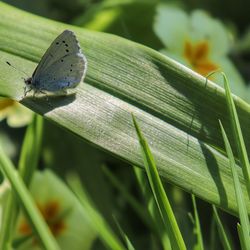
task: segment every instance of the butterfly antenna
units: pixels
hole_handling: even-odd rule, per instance
[[[25,72],[17,68],[10,63],[11,62],[6,61],[6,62],[9,66],[13,68],[19,72],[24,74],[25,75],[29,78],[28,74]],[[24,80],[26,79],[22,77]]]

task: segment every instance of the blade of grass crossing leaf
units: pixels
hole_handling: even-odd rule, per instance
[[[214,217],[217,227],[217,231],[218,229],[220,239],[224,249],[227,250],[231,250],[233,249],[231,245],[230,246],[230,242],[225,231],[221,221],[216,208],[213,204],[212,206],[214,215]]]
[[[192,200],[194,211],[194,217],[196,232],[198,245],[200,250],[204,250],[204,247],[202,235],[200,224],[200,220],[199,219],[197,207],[195,197],[192,193]]]
[[[69,185],[82,205],[83,209],[87,213],[94,228],[98,233],[100,238],[104,244],[105,245],[110,249],[117,250],[125,250],[124,246],[122,244],[115,234],[113,232],[110,227],[99,213],[95,208],[92,202],[81,184],[79,179],[77,176],[73,175],[69,175],[67,179],[69,184]]]
[[[235,106],[231,93],[230,88],[226,76],[223,72],[222,74],[224,78],[224,86],[226,94],[226,99],[230,117],[231,125],[233,129],[233,133],[237,147],[237,149],[243,172],[246,182],[247,189],[249,198],[250,198],[250,169],[248,156],[240,125],[239,120]]]
[[[19,166],[18,170],[22,172],[21,176],[27,180],[25,182],[27,186],[31,178],[32,174],[36,168],[40,152],[41,136],[42,132],[42,118],[35,115],[33,121],[28,127],[26,131],[21,151],[21,155],[19,161]],[[5,207],[5,215],[3,221],[3,226],[0,237],[0,249],[6,249],[4,244],[11,244],[11,240],[15,226],[18,212],[18,202],[14,194],[14,190],[11,190]],[[30,178],[25,178],[25,176],[30,176]]]
[[[153,193],[161,215],[166,227],[166,230],[170,230],[170,234],[171,244],[174,249],[186,249],[186,247],[180,231],[178,225],[166,194],[162,184],[152,155],[148,145],[141,132],[133,114],[132,113],[132,118],[141,147],[142,152],[144,160],[145,169],[148,177],[151,188]]]
[[[28,216],[30,222],[39,239],[46,250],[59,250],[59,247],[56,241],[53,237],[47,225],[43,219],[37,207],[34,203],[30,194],[23,181],[18,174],[10,160],[8,159],[0,144],[0,165],[1,169],[4,173],[8,179],[16,193],[22,204]]]
[[[249,225],[249,221],[245,202],[243,196],[239,179],[236,169],[235,162],[232,150],[223,126],[220,121],[219,121],[224,141],[226,149],[227,154],[229,159],[229,164],[231,169],[234,182],[235,192],[238,208],[241,226],[242,228],[242,234],[245,247],[247,245],[249,250],[250,248]]]
[[[165,225],[164,224],[155,200],[150,189],[148,181],[144,171],[137,167],[135,166],[133,167],[138,184],[140,188],[145,201],[146,202],[148,211],[153,221],[153,223],[151,226],[152,230],[156,231],[157,234],[161,241],[164,250],[171,250],[171,246],[170,241],[168,234],[165,229]]]

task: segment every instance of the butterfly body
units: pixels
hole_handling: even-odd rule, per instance
[[[60,93],[65,93],[67,89],[74,88],[81,82],[84,77],[86,73],[87,65],[87,61],[81,50],[80,46],[76,38],[75,34],[71,31],[65,30],[54,40],[43,56],[41,60],[33,73],[32,77],[28,78],[24,81],[26,85],[25,95],[33,89],[34,93],[41,92],[41,93],[48,92],[55,94]]]

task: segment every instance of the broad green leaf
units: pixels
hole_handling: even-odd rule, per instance
[[[231,174],[225,154],[223,142],[217,120],[221,118],[227,132],[230,127],[225,98],[224,90],[188,69],[153,50],[146,47],[109,34],[94,32],[48,20],[19,10],[0,2],[0,94],[21,101],[24,105],[41,114],[49,120],[69,130],[83,139],[132,164],[139,166],[144,166],[139,146],[131,119],[131,111],[136,116],[142,131],[149,143],[161,176],[170,182],[190,192],[231,212],[236,214],[236,205],[233,185]],[[84,82],[77,89],[76,95],[61,97],[50,98],[49,102],[44,98],[37,98],[28,97],[22,100],[24,84],[21,73],[8,66],[5,62],[7,60],[30,76],[43,54],[54,38],[66,28],[75,31],[88,60],[88,71]],[[235,100],[247,148],[249,150],[250,106],[236,97]],[[241,183],[244,184],[241,168],[237,167]],[[247,196],[245,185],[242,185],[244,196]],[[247,210],[250,211],[250,203]]]

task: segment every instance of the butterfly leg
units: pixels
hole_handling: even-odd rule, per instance
[[[24,94],[23,98],[26,97],[27,93],[28,93],[33,89],[31,88],[27,89],[27,86],[25,86],[24,89]]]

